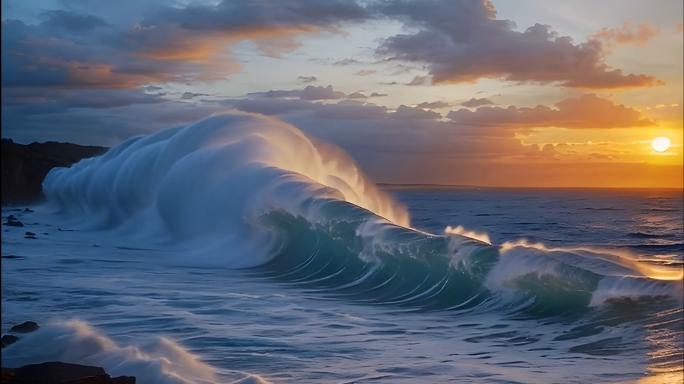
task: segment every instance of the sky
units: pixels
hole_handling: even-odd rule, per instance
[[[291,123],[314,138],[336,144],[349,153],[375,182],[516,187],[683,187],[683,131],[684,81],[683,1],[594,0],[328,0],[163,0],[2,0],[2,137],[21,143],[56,141],[90,145],[114,146],[128,138],[191,122],[217,113],[234,110],[263,114]],[[673,144],[664,153],[653,150],[651,140],[665,136]]]

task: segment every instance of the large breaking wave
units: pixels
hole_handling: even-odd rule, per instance
[[[590,249],[548,249],[541,245],[522,243],[494,246],[471,237],[488,240],[461,227],[447,228],[444,234],[430,234],[411,229],[407,210],[376,187],[344,152],[330,145],[312,140],[296,128],[273,118],[241,113],[220,114],[185,127],[174,128],[124,142],[100,157],[85,160],[67,169],[53,169],[45,179],[44,190],[51,206],[83,229],[115,230],[146,246],[180,250],[185,263],[250,269],[254,276],[267,278],[368,304],[435,310],[469,310],[496,307],[537,314],[577,313],[615,299],[681,298],[681,268],[643,263],[626,254]]]

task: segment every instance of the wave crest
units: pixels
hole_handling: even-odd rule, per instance
[[[242,113],[227,113],[208,118],[183,128],[172,128],[147,136],[130,139],[99,157],[82,161],[69,168],[52,169],[42,184],[48,200],[61,212],[71,217],[79,217],[82,227],[93,228],[121,227],[139,237],[189,242],[195,250],[200,243],[204,251],[241,250],[240,255],[231,258],[225,265],[238,268],[263,264],[279,246],[277,235],[259,225],[258,218],[276,209],[315,222],[327,219],[319,210],[330,200],[346,201],[381,216],[400,226],[409,226],[409,217],[406,209],[377,188],[344,152],[328,144],[316,142],[291,125],[272,118]]]

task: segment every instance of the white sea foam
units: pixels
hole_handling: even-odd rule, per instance
[[[456,227],[447,226],[444,232],[447,234],[455,234],[475,239],[480,241],[492,245],[488,234],[484,232],[479,232],[468,230],[460,225]]]
[[[138,345],[121,346],[83,321],[72,320],[66,322],[44,325],[38,330],[24,336],[18,341],[2,350],[2,367],[18,367],[29,364],[36,364],[48,361],[54,361],[103,367],[108,374],[113,377],[125,375],[136,377],[138,384],[202,384],[217,383],[217,376],[214,368],[200,361],[198,356],[193,355],[170,339],[160,337],[144,341]],[[256,375],[242,374],[244,377],[233,383],[247,383],[268,384],[266,380]]]

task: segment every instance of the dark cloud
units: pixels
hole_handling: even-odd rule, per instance
[[[85,90],[16,89],[3,91],[2,110],[1,120],[4,134],[18,142],[25,143],[50,140],[71,142],[81,144],[111,146],[133,136],[149,133],[178,124],[187,123],[208,116],[217,111],[215,106],[210,107],[171,101],[158,95],[147,94],[142,90]]]
[[[190,100],[194,98],[194,97],[203,96],[209,96],[208,94],[196,93],[188,92],[184,92],[180,98],[182,100]]]
[[[355,59],[349,58],[341,60],[340,60],[333,63],[333,65],[339,65],[343,66],[353,64],[362,64],[361,62]]]
[[[613,69],[604,62],[606,55],[600,42],[592,40],[576,45],[570,37],[563,37],[551,31],[549,26],[537,24],[522,32],[515,31],[513,22],[496,19],[496,11],[488,0],[435,0],[428,3],[412,0],[395,0],[377,3],[373,8],[388,16],[402,20],[408,25],[417,29],[417,33],[396,35],[389,38],[379,47],[378,53],[395,60],[426,63],[434,84],[473,82],[481,78],[499,78],[509,81],[539,83],[557,83],[566,87],[589,88],[634,88],[662,84],[658,80],[650,76],[639,74],[625,74],[619,69]],[[410,85],[424,84],[425,80],[417,77]]]
[[[343,92],[334,91],[332,85],[326,87],[320,86],[312,86],[310,85],[301,90],[273,90],[262,93],[257,93],[251,94],[259,97],[270,98],[297,98],[301,100],[328,100],[341,99],[347,97]]]
[[[188,30],[217,31],[233,33],[250,33],[266,30],[283,30],[292,28],[304,30],[313,27],[322,27],[327,28],[344,22],[363,21],[370,16],[366,9],[353,0],[329,0],[325,1],[311,0],[281,0],[274,2],[267,2],[247,0],[224,0],[215,5],[205,4],[201,5],[193,4],[183,8],[169,6],[161,9],[153,16],[146,19],[143,24],[151,26],[161,24],[174,24]]]
[[[490,100],[486,98],[471,98],[471,99],[460,104],[463,106],[470,108],[478,107],[486,105],[493,105],[494,103]]]
[[[260,98],[258,99],[226,100],[221,105],[228,108],[233,108],[247,112],[254,113],[258,113],[271,116],[276,115],[281,115],[290,113],[294,113],[302,111],[311,111],[315,109],[317,104],[311,103],[307,101],[303,101],[298,99],[276,99]]]
[[[136,88],[146,83],[185,82],[192,80],[204,80],[221,78],[240,69],[240,65],[230,59],[214,58],[212,50],[204,50],[200,44],[177,39],[172,43],[160,32],[136,28],[124,31],[111,26],[102,26],[84,33],[50,25],[49,21],[38,25],[27,25],[20,21],[2,21],[2,87],[15,87],[96,88],[101,89]],[[155,45],[155,49],[145,49],[146,44]]]
[[[417,105],[416,108],[431,109],[439,109],[449,107],[450,105],[449,103],[441,101],[438,101],[434,102],[424,102]]]
[[[359,91],[348,95],[347,97],[351,99],[363,99],[368,97],[366,96]]]
[[[319,80],[314,76],[300,76],[297,78],[300,82],[305,83],[317,82],[315,81]]]
[[[27,25],[18,20],[2,22],[2,87],[111,88],[136,88],[147,83],[188,83],[220,80],[240,70],[242,66],[226,55],[231,45],[244,40],[252,40],[258,48],[268,56],[278,57],[282,52],[292,52],[300,46],[296,36],[324,31],[339,32],[345,23],[363,21],[369,17],[368,12],[353,0],[334,0],[322,2],[310,0],[284,0],[271,3],[247,0],[227,0],[214,5],[201,5],[171,6],[156,0],[125,1],[120,5],[132,13],[126,17],[127,23],[122,23],[119,17],[125,13],[108,3],[99,8],[83,0],[64,0],[68,10],[47,10],[39,15],[45,20],[37,25]],[[110,14],[118,21],[110,24],[107,20]]]
[[[400,105],[397,109],[393,115],[392,113],[392,118],[407,119],[439,119],[442,117],[439,113],[432,111],[426,111],[422,108],[405,106],[406,105]]]
[[[388,96],[388,94],[374,92],[368,97],[381,97]]]
[[[656,125],[650,120],[642,117],[640,112],[623,105],[617,105],[612,101],[598,97],[594,94],[587,94],[577,98],[569,98],[555,104],[555,109],[540,105],[534,108],[520,108],[512,106],[507,108],[491,107],[482,107],[474,111],[463,109],[452,111],[446,116],[459,124],[473,126],[531,128],[542,127],[581,128],[627,128],[648,127]]]

